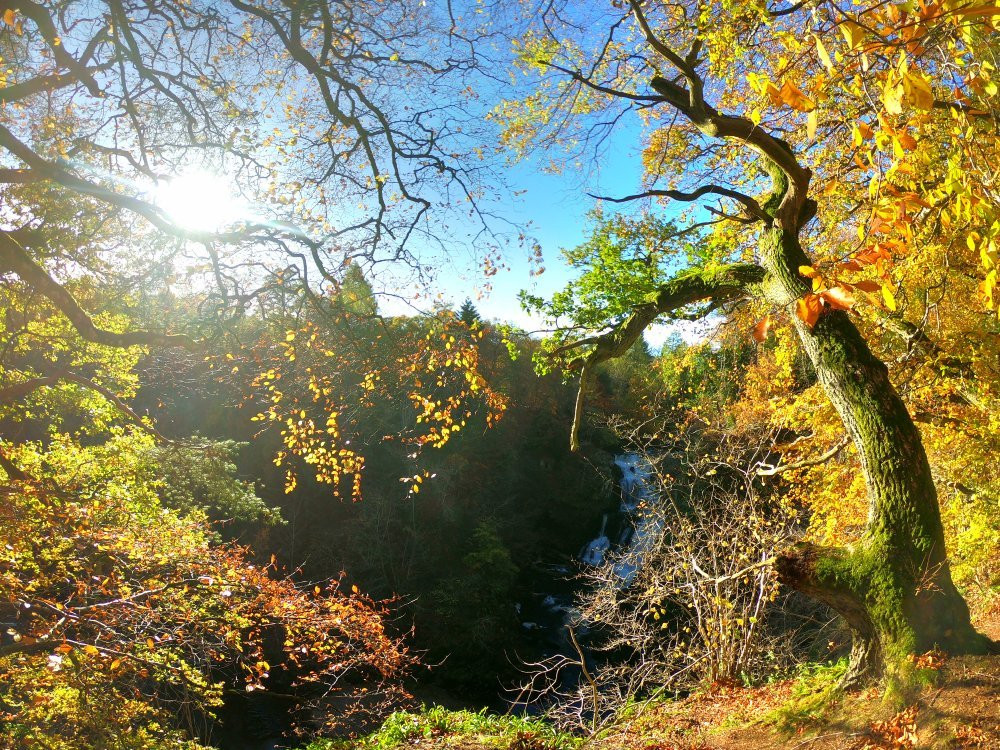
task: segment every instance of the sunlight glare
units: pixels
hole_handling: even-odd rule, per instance
[[[155,202],[171,221],[182,228],[204,232],[218,231],[237,221],[245,215],[245,207],[242,201],[233,195],[229,181],[220,175],[205,171],[186,173],[158,184],[155,190]]]

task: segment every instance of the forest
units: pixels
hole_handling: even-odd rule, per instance
[[[1000,5],[972,0],[0,0],[0,748],[32,750],[663,750],[1000,748]]]

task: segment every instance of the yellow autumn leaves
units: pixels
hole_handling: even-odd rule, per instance
[[[934,108],[934,98],[930,83],[919,71],[909,70],[906,55],[901,53],[897,67],[888,71],[883,89],[882,102],[887,113],[895,115],[902,114],[907,104],[917,109],[928,111]]]

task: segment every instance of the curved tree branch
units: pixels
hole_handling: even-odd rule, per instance
[[[10,6],[32,21],[48,44],[49,50],[58,65],[70,71],[78,81],[82,83],[93,96],[100,97],[102,92],[96,81],[87,68],[66,51],[52,18],[43,6],[31,0],[12,0]]]
[[[0,390],[0,405],[14,403],[40,388],[53,386],[62,381],[71,382],[98,393],[115,406],[124,416],[141,429],[154,437],[158,442],[172,444],[176,442],[160,434],[156,429],[145,422],[130,406],[111,390],[86,377],[70,371],[60,369],[51,375],[30,378]]]
[[[713,194],[732,199],[743,205],[748,214],[760,220],[770,223],[771,218],[755,199],[735,190],[716,185],[703,185],[690,192],[671,189],[652,189],[640,193],[618,198],[588,194],[591,198],[617,203],[622,203],[652,197],[665,197],[680,201],[691,202],[707,194]]]
[[[813,458],[798,461],[782,465],[769,465],[763,462],[759,463],[755,468],[755,473],[760,476],[773,476],[784,472],[818,465],[822,464],[836,456],[850,441],[850,437],[845,437],[829,449],[820,455]]]
[[[748,295],[752,287],[760,285],[764,280],[766,271],[758,265],[749,263],[738,263],[718,268],[704,268],[685,271],[662,285],[650,301],[635,308],[630,316],[606,333],[589,339],[593,346],[589,353],[577,357],[568,364],[571,369],[580,369],[581,373],[570,440],[571,451],[579,450],[579,430],[582,417],[584,392],[595,367],[601,363],[624,355],[640,337],[645,329],[661,315],[672,312],[691,304],[705,300],[717,303],[739,299]],[[562,347],[565,352],[570,347]]]
[[[632,93],[608,87],[594,82],[578,71],[574,71],[551,62],[543,60],[541,64],[568,75],[572,79],[592,90],[618,98],[630,99],[630,100],[648,103],[656,103],[662,101],[662,97],[658,96],[642,95]]]
[[[788,185],[775,185],[782,193],[780,205],[774,215],[789,229],[796,229],[803,223],[802,208],[806,201],[810,172],[799,163],[787,143],[768,132],[745,117],[722,114],[704,100],[704,81],[695,68],[697,54],[682,57],[657,35],[649,23],[642,8],[642,0],[628,0],[631,10],[641,32],[652,49],[670,63],[687,83],[686,87],[658,75],[649,81],[652,88],[680,112],[700,131],[708,137],[730,138],[742,141],[762,155],[768,163],[783,174]]]
[[[197,349],[197,343],[188,336],[181,334],[166,334],[143,330],[118,333],[99,328],[71,294],[29,256],[27,252],[6,233],[0,232],[0,273],[7,271],[13,272],[38,292],[48,298],[70,321],[81,337],[90,342],[113,347],[148,346],[182,347],[188,349]]]

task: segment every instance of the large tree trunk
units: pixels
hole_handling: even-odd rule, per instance
[[[854,643],[846,684],[854,686],[895,669],[907,655],[939,647],[951,652],[984,652],[992,643],[971,626],[968,606],[953,584],[948,564],[936,491],[920,435],[890,379],[885,364],[875,357],[847,313],[828,309],[811,328],[792,314],[800,338],[824,388],[856,446],[869,493],[869,515],[864,538],[855,549],[832,549],[803,544],[783,554],[776,565],[784,583],[828,604],[845,618],[852,631]],[[795,233],[776,227],[764,232],[760,255],[768,274],[764,292],[772,303],[789,311],[809,289],[797,268],[809,264]]]

